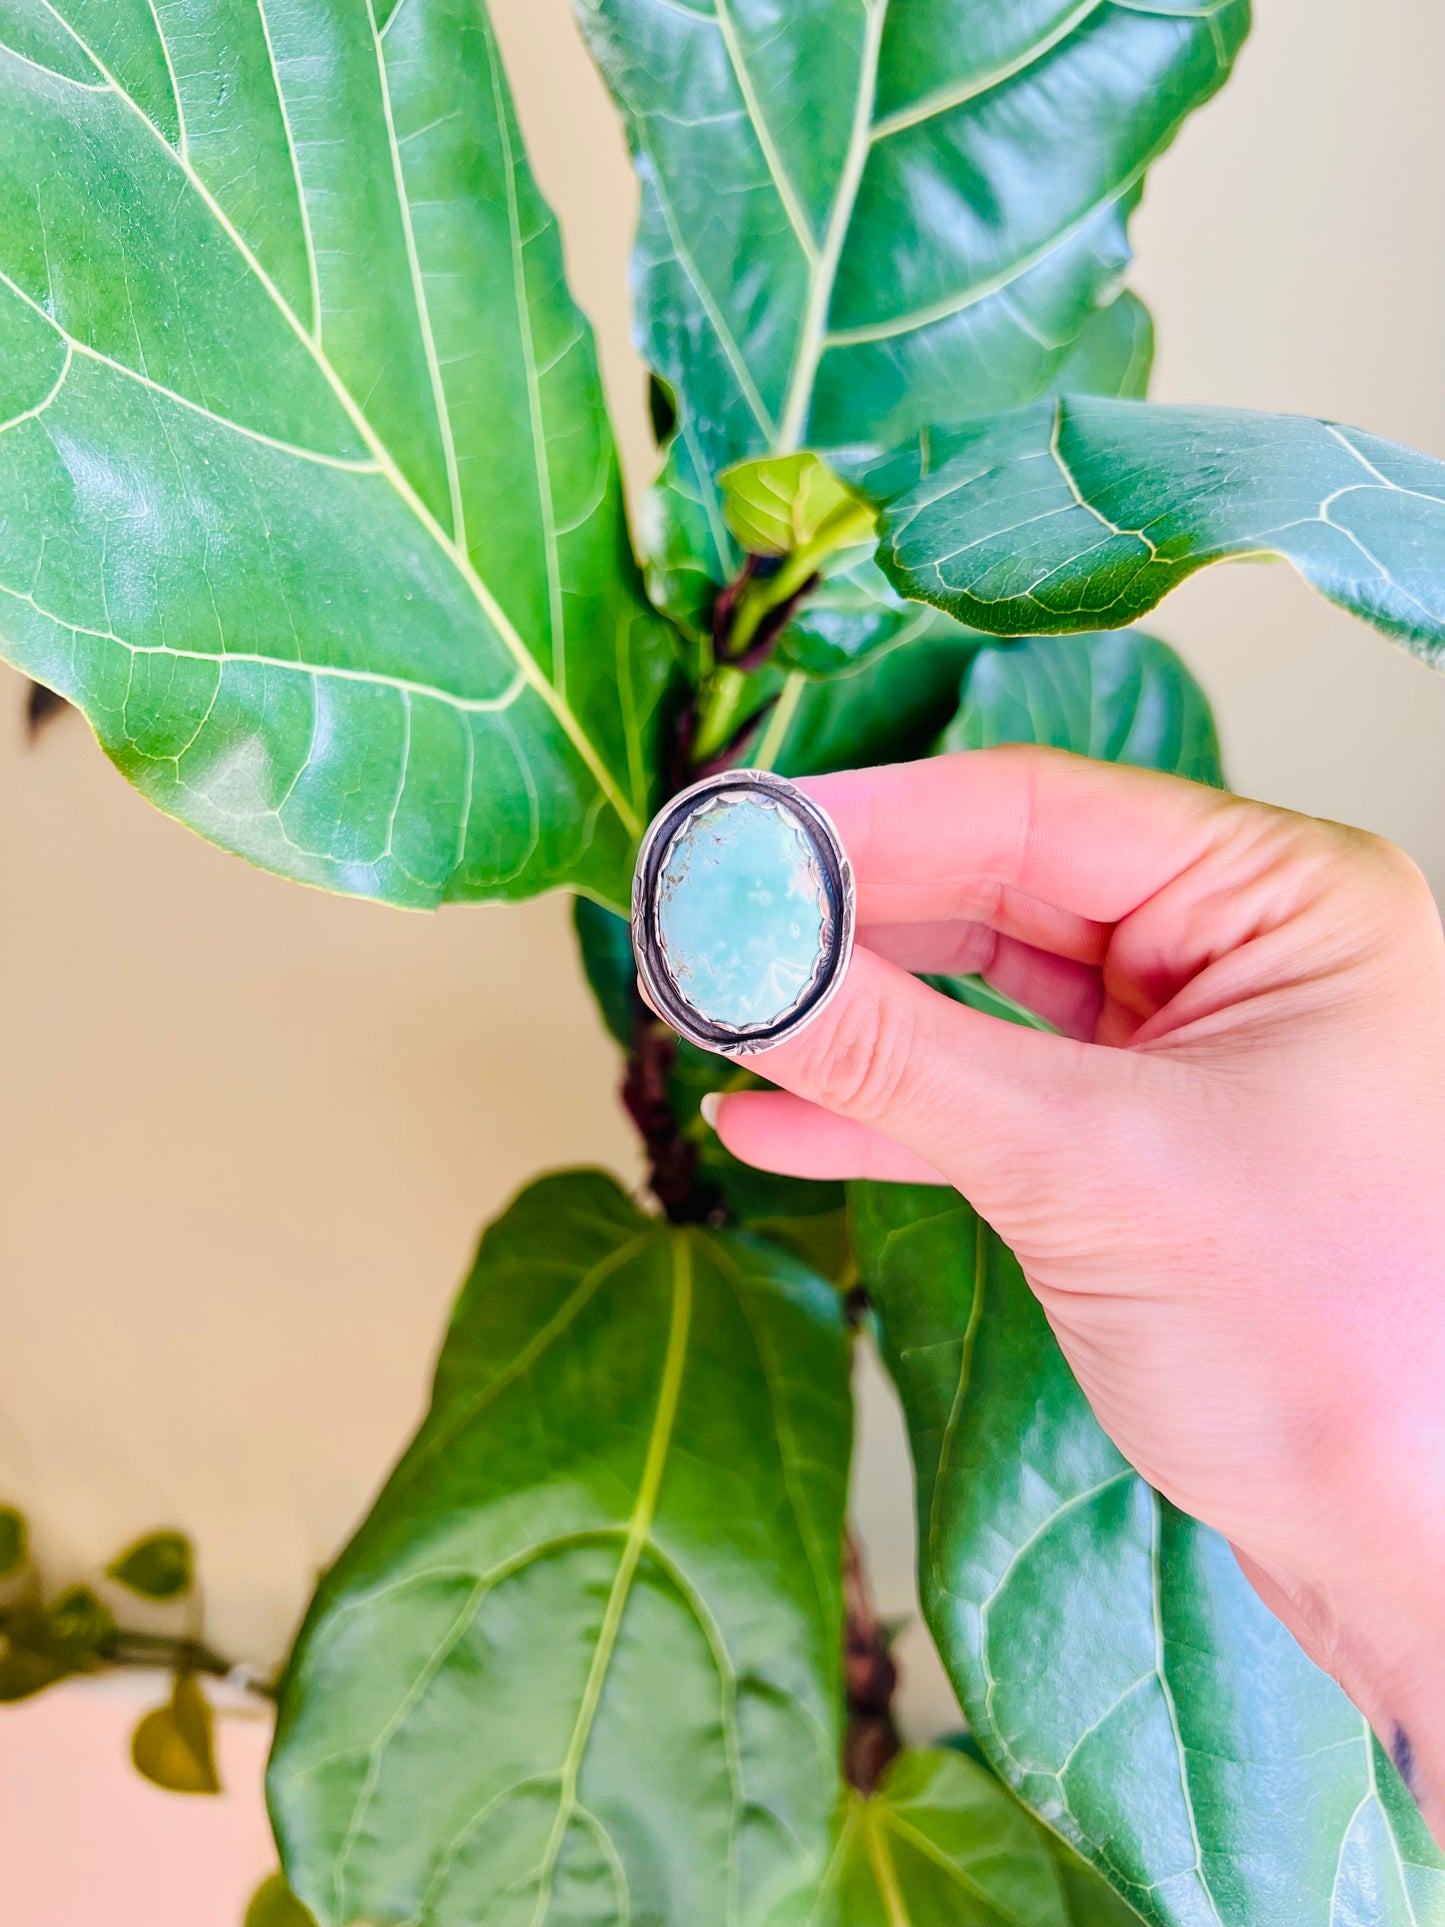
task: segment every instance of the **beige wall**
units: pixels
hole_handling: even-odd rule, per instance
[[[174,1520],[198,1535],[215,1639],[263,1662],[279,1653],[314,1569],[338,1543],[414,1420],[447,1304],[480,1222],[538,1168],[586,1159],[635,1169],[612,1099],[614,1064],[577,981],[562,903],[409,917],[300,890],[249,871],[148,810],[105,764],[73,716],[30,751],[21,742],[19,681],[0,677],[0,1189],[0,1494],[27,1505],[56,1574],[91,1568],[131,1531]],[[1445,172],[1445,13],[1431,0],[1265,0],[1236,84],[1159,169],[1137,229],[1143,289],[1161,323],[1160,396],[1327,412],[1445,455],[1445,260],[1440,219]],[[1236,784],[1259,795],[1372,825],[1406,844],[1445,891],[1445,682],[1310,597],[1285,569],[1224,569],[1180,593],[1157,626],[1183,646],[1217,698]],[[562,212],[577,289],[602,328],[606,371],[635,473],[646,456],[640,375],[628,349],[624,271],[633,200],[620,140],[560,0],[504,0],[497,10],[542,180]],[[908,1598],[901,1451],[876,1386],[868,1395],[859,1500],[887,1607]]]

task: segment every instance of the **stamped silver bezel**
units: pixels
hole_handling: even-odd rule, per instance
[[[640,982],[650,1004],[682,1037],[704,1049],[739,1057],[763,1051],[799,1033],[821,1013],[841,986],[853,948],[856,920],[856,890],[852,870],[836,829],[826,812],[794,783],[769,771],[735,770],[708,776],[673,797],[654,818],[643,840],[634,874],[632,897],[632,941]],[[755,792],[785,806],[800,821],[819,858],[830,914],[830,938],[812,986],[798,1006],[770,1025],[739,1029],[707,1021],[683,998],[667,968],[658,926],[658,882],[676,833],[701,805],[722,795]]]

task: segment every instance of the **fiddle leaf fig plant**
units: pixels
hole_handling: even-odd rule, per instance
[[[1264,1612],[1222,1542],[1155,1496],[1099,1431],[1008,1251],[953,1193],[779,1179],[737,1165],[707,1128],[701,1101],[757,1075],[675,1039],[639,998],[624,915],[638,843],[654,810],[700,774],[752,766],[792,775],[1027,740],[1223,782],[1208,700],[1167,643],[1127,627],[1206,561],[1269,554],[1430,661],[1445,653],[1445,469],[1339,426],[1147,403],[1153,323],[1127,288],[1128,226],[1150,166],[1227,77],[1249,27],[1248,0],[582,0],[579,22],[622,117],[642,190],[633,292],[660,452],[630,532],[590,334],[565,286],[561,239],[531,175],[485,0],[0,0],[0,650],[87,716],[104,750],[151,799],[220,845],[295,880],[413,908],[570,890],[585,973],[625,1061],[621,1092],[646,1156],[640,1196],[595,1170],[544,1176],[487,1229],[440,1353],[429,1416],[315,1595],[283,1680],[268,1796],[285,1872],[256,1900],[331,1927],[872,1927],[1198,1927],[1416,1927],[1445,1922],[1445,1865],[1363,1720]],[[968,1724],[964,1751],[900,1747],[891,1657],[845,1534],[851,1350],[876,1341],[900,1392],[916,1465],[922,1604]],[[149,1737],[195,1788],[215,1779],[186,1665]],[[113,1571],[150,1598],[185,1585],[175,1547],[152,1539]],[[977,979],[936,983],[1006,1022],[1041,1021]],[[25,1564],[23,1524],[0,1512],[0,1575]],[[73,1599],[64,1624],[115,1642]]]
[[[872,485],[889,497],[879,561],[900,592],[937,605],[978,629],[1010,636],[1026,626],[1051,635],[1125,624],[1150,611],[1188,575],[1213,562],[1250,557],[1288,560],[1321,594],[1389,634],[1425,661],[1438,664],[1445,653],[1445,463],[1335,423],[1228,410],[1167,407],[1079,395],[1044,403],[987,424],[932,437],[918,451],[881,463]]]

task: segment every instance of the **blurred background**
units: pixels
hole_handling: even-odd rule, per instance
[[[584,993],[564,899],[417,917],[314,893],[254,872],[151,811],[108,766],[73,713],[26,746],[21,679],[0,673],[0,1498],[28,1511],[48,1582],[88,1578],[135,1533],[174,1524],[196,1539],[211,1643],[265,1671],[281,1658],[315,1576],[355,1523],[419,1415],[441,1329],[479,1228],[537,1171],[578,1162],[639,1169],[614,1094],[619,1066]],[[1263,0],[1235,80],[1155,170],[1135,230],[1138,286],[1159,323],[1156,397],[1325,414],[1445,457],[1444,10],[1427,0]],[[1233,785],[1254,796],[1367,826],[1403,844],[1445,894],[1445,681],[1308,594],[1286,568],[1242,564],[1194,579],[1152,625],[1180,647],[1215,699]],[[54,1927],[238,1927],[245,1896],[273,1863],[258,1799],[266,1722],[238,1711],[222,1718],[223,1801],[164,1794],[135,1779],[126,1762],[128,1728],[164,1686],[130,1677],[64,1688],[20,1709],[0,1708],[0,1858],[9,1917]],[[599,329],[605,375],[633,488],[651,472],[643,378],[629,343],[626,272],[635,197],[621,137],[562,0],[492,0],[538,175],[561,218],[575,291]],[[865,1373],[855,1507],[884,1614],[913,1612],[907,1461],[887,1391]],[[904,1635],[904,1722],[917,1738],[948,1728],[953,1709],[926,1639]]]

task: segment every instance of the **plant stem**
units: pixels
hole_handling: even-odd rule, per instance
[[[804,570],[784,568],[760,580],[751,556],[738,577],[721,592],[714,613],[714,669],[678,719],[667,795],[673,795],[697,775],[726,768],[742,758],[776,701],[774,697],[743,717],[750,678],[817,579],[811,559]],[[727,1208],[719,1190],[699,1179],[697,1146],[680,1131],[671,1096],[671,1074],[676,1061],[677,1039],[634,990],[633,1039],[622,1086],[623,1103],[643,1140],[648,1158],[650,1188],[671,1222],[724,1223]],[[870,1794],[902,1746],[891,1710],[898,1677],[883,1628],[874,1610],[856,1541],[849,1533],[844,1550],[844,1657],[847,1704],[843,1767],[850,1786]],[[856,1325],[867,1311],[866,1295],[859,1290],[850,1304],[850,1321]],[[746,600],[754,587],[760,591],[753,605]]]
[[[797,584],[787,568],[759,578],[756,559],[749,557],[739,575],[719,594],[713,615],[715,667],[677,719],[664,801],[702,774],[731,767],[743,756],[772,705],[768,700],[748,711],[750,673],[764,659],[812,580],[812,565]],[[699,1180],[697,1146],[680,1131],[669,1088],[677,1050],[676,1037],[634,992],[633,1036],[621,1090],[623,1104],[643,1140],[647,1155],[649,1186],[671,1222],[722,1222],[725,1208],[719,1190]],[[736,651],[734,625],[746,604],[749,609],[743,650]],[[746,603],[753,587],[760,591],[755,606]]]
[[[699,695],[697,706],[697,730],[694,742],[694,768],[707,764],[716,757],[737,728],[743,706],[749,695],[750,677],[745,671],[724,664],[710,676]]]
[[[771,575],[759,573],[759,559],[750,557],[739,575],[719,596],[714,612],[713,672],[705,678],[694,704],[693,760],[696,766],[713,766],[726,744],[742,736],[746,723],[751,676],[769,660],[777,642],[805,598],[818,584],[816,544],[788,558]]]
[[[775,697],[752,701],[752,673],[764,663],[802,600],[816,586],[818,557],[837,542],[821,537],[767,573],[758,558],[749,556],[736,578],[719,593],[712,615],[714,668],[703,680],[675,724],[664,802],[698,777],[733,767],[742,760],[770,713]],[[622,1100],[647,1149],[649,1186],[671,1222],[724,1222],[725,1204],[717,1188],[698,1179],[698,1147],[681,1133],[671,1101],[670,1080],[677,1050],[676,1038],[635,993],[633,1038],[622,1085]]]
[[[786,557],[772,574],[764,576],[754,573],[739,596],[727,635],[727,659],[736,662],[745,660],[767,616],[794,602],[810,587],[817,572],[818,560],[815,544]]]
[[[178,1672],[200,1673],[214,1678],[230,1678],[236,1670],[233,1664],[200,1640],[134,1631],[117,1628],[99,1648],[99,1656],[106,1665],[118,1668],[162,1668]],[[276,1697],[271,1686],[247,1679],[246,1689],[268,1699]]]
[[[892,1703],[899,1675],[889,1654],[887,1638],[872,1603],[858,1545],[850,1532],[844,1548],[844,1653],[848,1716],[844,1746],[844,1771],[849,1784],[862,1793],[873,1793],[888,1764],[901,1751],[901,1741],[893,1718]]]
[[[671,1099],[670,1078],[676,1057],[677,1041],[670,1029],[635,995],[633,1042],[622,1085],[622,1102],[644,1142],[649,1164],[648,1183],[671,1223],[699,1223],[717,1220],[723,1200],[715,1188],[698,1180],[698,1148],[679,1129]]]

